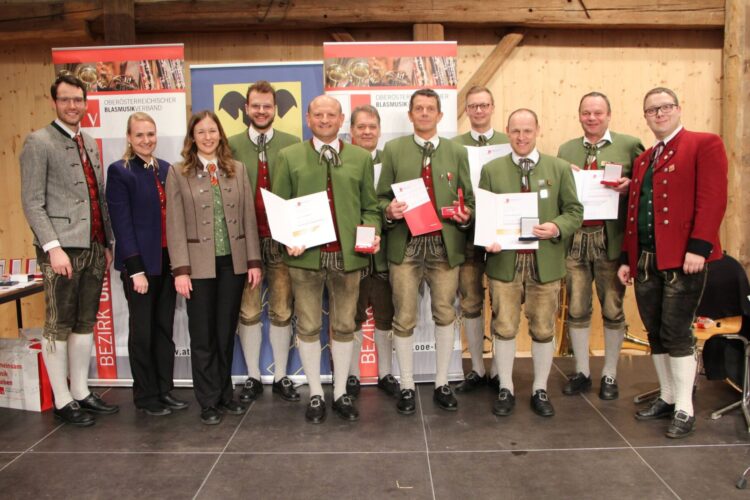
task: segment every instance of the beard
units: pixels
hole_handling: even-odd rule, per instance
[[[252,117],[249,117],[250,123],[252,127],[256,130],[265,130],[271,127],[274,121],[275,117],[275,115],[270,118],[270,119],[266,125],[264,126],[259,125]]]

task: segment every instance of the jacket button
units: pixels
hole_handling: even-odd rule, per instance
[[[628,233],[628,235],[632,235],[633,234],[632,231],[629,230]]]
[[[203,226],[204,225],[208,225],[209,223],[209,221],[202,221]]]
[[[667,212],[669,211],[668,207],[664,207],[663,210],[663,212]]]
[[[630,206],[631,209],[634,209],[635,207],[634,203],[633,205],[632,203]]]
[[[665,192],[663,195],[662,193],[662,198],[666,199],[667,198],[667,194]]]
[[[665,178],[662,182],[663,185],[666,185],[667,184],[667,180]]]
[[[665,219],[663,223],[666,225],[670,224],[669,223],[669,220],[667,220]]]
[[[634,220],[634,217],[630,217],[630,222],[634,222],[635,218]]]

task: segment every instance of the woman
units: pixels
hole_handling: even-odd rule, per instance
[[[187,407],[187,403],[170,395],[173,388],[174,344],[172,338],[176,295],[167,251],[165,222],[166,200],[164,185],[169,165],[166,161],[157,159],[153,154],[157,144],[156,127],[153,118],[144,112],[130,114],[127,124],[127,146],[123,159],[112,163],[108,169],[106,192],[116,242],[115,253],[115,269],[120,270],[129,311],[129,332],[128,345],[133,384],[133,399],[136,407],[151,416],[163,416]]]
[[[231,373],[234,339],[245,280],[254,288],[261,284],[261,261],[252,190],[243,164],[233,160],[226,136],[214,112],[204,110],[191,117],[182,152],[183,161],[171,167],[167,177],[167,239],[177,293],[186,298],[190,338],[193,381],[196,398],[201,406],[201,421],[209,426],[220,423],[223,413],[242,415],[247,407],[234,400]]]

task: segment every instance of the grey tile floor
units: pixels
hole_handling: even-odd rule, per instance
[[[192,401],[191,409],[162,418],[148,417],[134,410],[129,389],[108,389],[105,398],[122,406],[118,415],[99,418],[93,428],[81,429],[56,423],[50,415],[0,409],[0,498],[165,498],[249,498],[253,499],[334,498],[482,499],[571,498],[657,499],[662,498],[707,499],[750,498],[750,491],[737,490],[734,483],[750,461],[750,437],[737,410],[718,420],[709,419],[711,411],[739,398],[726,384],[701,379],[696,393],[697,433],[677,442],[664,437],[667,421],[636,422],[632,396],[654,387],[654,371],[648,356],[622,356],[619,376],[621,399],[601,402],[597,396],[601,358],[592,358],[594,389],[583,396],[565,397],[561,393],[565,375],[575,367],[571,358],[556,358],[548,387],[557,415],[549,420],[533,415],[528,403],[532,379],[531,359],[516,360],[516,411],[511,417],[497,418],[490,411],[494,395],[489,388],[459,396],[459,411],[446,413],[433,406],[431,385],[418,385],[418,412],[409,418],[396,414],[394,401],[373,387],[364,387],[358,403],[362,418],[356,423],[343,422],[330,412],[327,421],[317,427],[304,422],[304,403],[287,403],[273,396],[268,389],[243,417],[227,416],[219,427],[201,426],[198,408],[188,388],[175,393]]]

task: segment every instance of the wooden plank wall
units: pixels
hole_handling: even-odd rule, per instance
[[[519,107],[530,107],[539,113],[542,129],[539,145],[540,151],[555,154],[559,144],[581,133],[577,118],[577,106],[581,95],[591,90],[599,90],[609,95],[613,106],[612,129],[635,135],[648,145],[653,141],[643,119],[641,101],[646,90],[658,85],[668,86],[676,90],[683,106],[683,120],[687,128],[720,132],[721,121],[722,31],[608,31],[528,30],[523,41],[489,84],[496,98],[495,127],[502,128],[508,113]],[[0,258],[32,256],[32,239],[21,210],[18,155],[26,133],[47,124],[54,116],[48,103],[49,85],[53,77],[49,45],[6,45],[0,51],[0,115],[0,164],[5,182],[0,184]],[[333,40],[326,31],[287,30],[283,32],[217,33],[183,36],[140,36],[136,43],[185,42],[187,64],[322,59],[322,42]],[[459,29],[445,28],[445,39],[459,41],[459,82],[464,84],[503,34],[493,29]],[[412,29],[350,30],[356,41],[407,40],[412,38]],[[24,319],[27,324],[39,326],[43,321],[43,303],[40,295],[25,301]],[[12,304],[0,305],[0,336],[14,335],[15,313]],[[640,334],[642,330],[630,291],[627,303],[627,316],[633,330]],[[460,131],[468,130],[468,118],[459,122]],[[592,348],[601,349],[601,339],[594,341]],[[526,341],[518,343],[520,351],[528,348]]]

